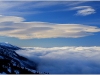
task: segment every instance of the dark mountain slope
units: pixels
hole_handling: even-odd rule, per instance
[[[18,73],[21,73],[23,70],[25,74],[26,71],[28,74],[28,70],[33,69],[31,70],[36,70],[36,68],[37,64],[34,62],[26,58],[19,55],[14,51],[17,50],[22,49],[16,46],[10,45],[12,44],[4,43],[0,43],[0,73],[4,72],[5,73],[17,73],[18,70]],[[34,73],[32,72],[30,71],[30,73]],[[9,69],[10,71],[11,72],[8,71]],[[14,72],[15,71],[17,72]]]

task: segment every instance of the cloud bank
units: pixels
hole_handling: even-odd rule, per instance
[[[25,19],[23,17],[11,16],[2,16],[1,14],[0,19],[0,36],[4,36],[13,37],[21,39],[26,39],[41,38],[56,38],[60,37],[63,38],[61,37],[66,38],[76,38],[83,37],[91,35],[93,35],[93,33],[100,32],[100,28],[96,27],[97,26],[92,26],[80,24],[59,24],[55,23],[41,22],[33,22],[35,21],[29,22],[25,22]]]
[[[37,64],[38,62],[38,71],[45,72],[49,72],[51,74],[100,74],[100,62],[99,64],[100,60],[100,47],[93,46],[95,47],[59,47],[47,48],[35,47],[25,48],[25,50],[20,50],[16,51],[17,53],[30,59],[36,62]]]
[[[74,7],[69,10],[77,10],[76,16],[77,15],[85,16],[96,13],[95,10],[96,9],[94,9],[90,6],[76,6],[78,7]]]

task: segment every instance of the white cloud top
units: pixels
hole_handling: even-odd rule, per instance
[[[100,28],[96,27],[97,26],[93,26],[78,24],[58,24],[54,23],[42,22],[24,22],[24,18],[15,16],[0,16],[0,36],[4,36],[15,37],[21,39],[25,39],[40,38],[56,38],[60,37],[67,38],[76,38],[83,37],[91,35],[93,35],[93,33],[98,32],[100,32]]]
[[[100,47],[95,47],[97,46],[91,47],[76,47],[72,46],[74,47],[58,47],[46,48],[36,47],[26,48],[26,50],[20,50],[16,51],[17,53],[30,59],[34,61],[38,64],[38,68],[37,66],[38,71],[43,72],[49,72],[51,74],[100,74]]]

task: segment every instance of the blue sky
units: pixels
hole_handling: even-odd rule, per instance
[[[22,47],[26,47],[24,46],[31,47],[43,47],[68,46],[100,46],[100,39],[99,41],[100,35],[100,12],[100,1],[0,1],[0,42],[8,42],[15,45]]]

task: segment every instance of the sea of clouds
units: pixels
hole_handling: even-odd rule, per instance
[[[33,47],[28,47],[26,48],[24,47],[25,50],[20,50],[16,51],[17,53],[30,59],[36,62],[37,64],[38,62],[38,68],[37,66],[38,71],[45,72],[49,72],[51,74],[96,74],[100,73],[100,47],[92,46],[94,47],[78,47],[72,46],[74,47],[55,47],[49,48]]]

